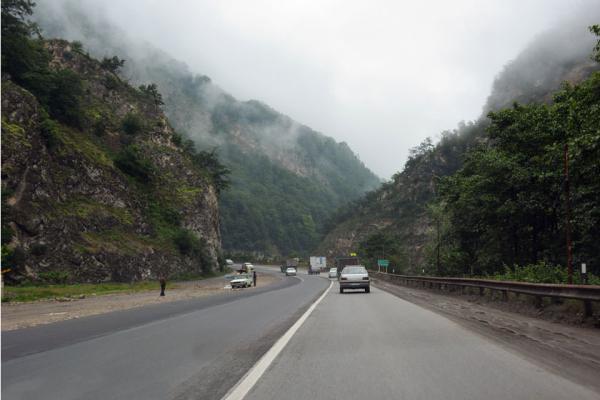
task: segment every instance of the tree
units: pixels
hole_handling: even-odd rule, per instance
[[[589,27],[589,30],[599,38],[593,50],[592,58],[596,61],[600,62],[600,25],[596,24]]]
[[[154,83],[150,83],[152,84],[144,85],[140,85],[139,88],[142,92],[149,96],[153,101],[157,109],[162,105],[164,105],[164,104],[161,93],[158,90],[158,86]]]
[[[228,177],[231,171],[224,165],[220,161],[216,149],[209,151],[201,151],[191,156],[195,164],[202,169],[206,170],[209,174],[218,194],[229,187],[230,183]]]
[[[116,56],[111,57],[113,58],[104,57],[101,62],[101,67],[110,71],[111,72],[116,74],[119,70],[121,68],[124,66],[125,61],[124,59],[120,59]]]

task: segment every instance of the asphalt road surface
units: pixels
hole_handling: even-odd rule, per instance
[[[291,399],[364,399],[453,400],[538,399],[551,400],[600,399],[600,394],[552,373],[495,343],[465,329],[445,318],[375,288],[368,295],[357,291],[340,294],[335,283],[329,292],[246,396],[245,400]]]
[[[330,284],[325,278],[300,274],[259,290],[234,292],[227,295],[152,306],[4,333],[2,337],[2,397],[8,399],[221,399],[324,291]],[[520,355],[460,326],[441,316],[375,288],[368,295],[358,291],[340,294],[335,283],[250,390],[245,400],[292,399],[366,399],[455,400],[535,399],[554,400],[600,399],[600,394],[554,373]]]
[[[186,301],[167,303],[2,333],[2,399],[129,399],[220,399],[330,284],[324,278],[304,276],[286,278],[279,282],[263,288],[236,291],[225,294]]]

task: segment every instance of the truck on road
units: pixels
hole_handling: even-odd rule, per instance
[[[326,271],[327,266],[326,261],[326,257],[320,256],[311,256],[309,260],[309,274],[320,274],[321,271]]]
[[[282,264],[280,268],[281,270],[281,272],[285,273],[288,267],[289,268],[295,268],[297,271],[298,267],[298,263],[299,263],[297,259],[287,259],[284,264]]]
[[[336,257],[335,262],[335,266],[337,269],[338,278],[343,269],[347,266],[358,266],[360,265],[360,261],[358,257],[356,256],[342,256],[340,257]]]

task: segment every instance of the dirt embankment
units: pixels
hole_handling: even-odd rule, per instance
[[[229,283],[224,277],[218,277],[197,281],[176,282],[175,288],[166,290],[166,296],[160,297],[158,283],[157,290],[132,293],[120,293],[89,297],[67,301],[48,300],[25,303],[4,303],[1,307],[1,331],[6,331],[82,317],[144,306],[152,304],[183,300],[213,295],[232,290],[226,287]],[[280,275],[260,272],[257,281],[257,287],[263,287],[281,279]],[[253,288],[233,290],[255,290]]]

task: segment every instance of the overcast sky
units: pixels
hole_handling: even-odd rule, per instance
[[[585,5],[600,4],[600,0],[444,0],[396,1],[370,0],[267,1],[233,0],[204,1],[196,0],[128,0],[106,2],[106,11],[111,19],[133,36],[150,42],[188,64],[192,71],[210,76],[215,83],[241,100],[258,99],[298,121],[340,141],[346,141],[366,165],[383,178],[388,178],[403,167],[409,149],[428,136],[436,137],[441,131],[454,128],[460,120],[473,120],[479,116],[495,76],[507,62],[519,53],[533,37],[575,13]]]

